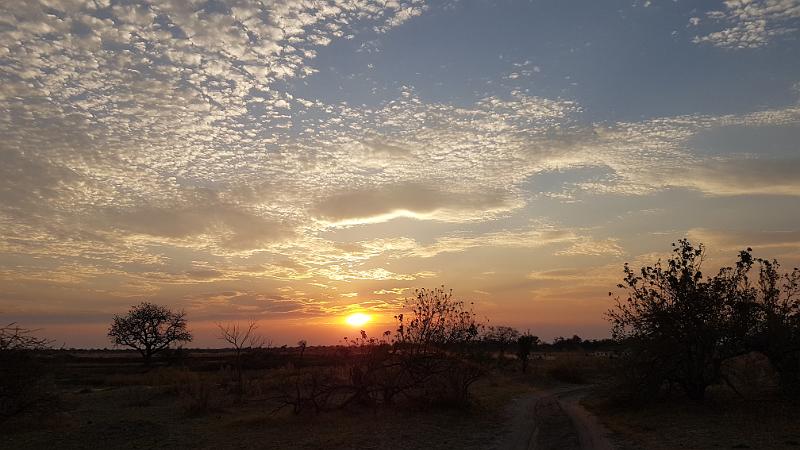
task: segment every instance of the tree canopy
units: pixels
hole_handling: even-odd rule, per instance
[[[132,307],[124,316],[115,315],[111,326],[108,332],[108,336],[114,344],[130,347],[140,352],[146,363],[149,364],[153,355],[170,347],[171,344],[179,342],[188,342],[192,340],[192,335],[187,329],[186,313],[182,311],[175,312],[166,307],[147,302],[143,302]]]
[[[704,277],[701,269],[706,253],[703,244],[695,247],[686,239],[674,245],[672,256],[664,264],[660,261],[637,271],[625,264],[623,282],[617,286],[627,294],[624,298],[616,297],[616,306],[607,313],[614,339],[627,343],[628,382],[636,386],[645,396],[650,396],[666,385],[678,385],[691,399],[702,400],[709,385],[726,380],[721,365],[726,360],[753,351],[760,351],[769,357],[772,363],[781,374],[784,385],[797,384],[800,365],[800,271],[796,270],[780,275],[778,262],[754,258],[751,249],[741,251],[735,265],[722,268],[714,277]],[[758,269],[757,281],[753,282],[750,275],[756,265]]]

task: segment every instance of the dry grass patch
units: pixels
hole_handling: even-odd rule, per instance
[[[712,387],[707,402],[700,404],[681,398],[636,407],[614,405],[605,398],[597,397],[587,398],[583,403],[589,409],[630,448],[665,449],[753,448],[762,449],[800,448],[800,428],[797,423],[800,405],[779,396],[765,395],[756,399],[741,399],[729,390],[719,387]]]

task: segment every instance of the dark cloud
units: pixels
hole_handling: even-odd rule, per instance
[[[284,221],[265,218],[240,206],[209,201],[205,204],[183,205],[175,208],[163,207],[144,207],[112,212],[107,216],[111,226],[124,231],[168,238],[186,238],[208,233],[222,233],[221,241],[224,246],[236,249],[250,248],[265,243],[277,241],[293,235],[292,227]]]

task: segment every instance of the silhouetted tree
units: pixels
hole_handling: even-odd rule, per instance
[[[654,266],[646,266],[635,272],[627,263],[624,268],[625,278],[618,287],[627,291],[627,299],[616,298],[616,307],[606,314],[611,323],[613,338],[628,343],[627,371],[643,395],[653,395],[665,385],[677,384],[693,400],[702,401],[708,386],[722,379],[721,365],[723,361],[744,351],[741,341],[732,330],[741,300],[738,287],[743,281],[747,265],[737,264],[737,268],[723,268],[716,277],[704,279],[701,269],[706,249],[702,244],[696,247],[684,239],[673,245],[673,253],[664,266],[659,260]]]
[[[574,335],[570,338],[565,338],[562,336],[557,337],[553,340],[552,347],[555,350],[573,350],[571,351],[581,350],[583,339],[576,335]]]
[[[46,349],[50,347],[52,341],[48,339],[36,336],[34,333],[39,330],[34,330],[23,328],[16,323],[11,323],[7,325],[0,327],[0,352],[26,351]]]
[[[300,352],[300,359],[302,359],[307,346],[307,341],[303,339],[302,339],[298,341],[297,345]]]
[[[172,344],[178,342],[188,342],[192,340],[192,336],[187,329],[187,323],[184,311],[174,312],[165,307],[147,302],[143,302],[132,307],[125,316],[115,315],[111,326],[108,332],[108,336],[114,344],[130,347],[138,351],[142,356],[146,365],[150,364],[153,355],[166,349]]]
[[[238,323],[218,324],[218,339],[222,340],[228,343],[233,347],[235,354],[235,362],[236,390],[241,399],[243,392],[243,353],[252,349],[262,347],[265,343],[265,338],[255,332],[258,327],[257,322],[250,320],[245,327]]]
[[[517,342],[517,356],[521,364],[522,373],[526,373],[530,359],[531,352],[540,342],[539,338],[528,333],[526,333],[518,337]]]
[[[496,347],[499,353],[499,361],[502,363],[505,359],[505,352],[511,344],[515,342],[519,336],[519,332],[514,328],[506,326],[499,326],[495,327],[493,326],[488,328],[484,338],[486,341]]]
[[[396,318],[398,322],[396,339],[398,343],[404,344],[414,351],[428,351],[456,346],[461,347],[471,342],[477,337],[482,326],[477,320],[474,312],[462,301],[455,299],[451,290],[447,291],[442,287],[434,289],[419,289],[415,291],[415,297],[405,305],[411,309],[410,315],[399,314]]]
[[[720,294],[729,301],[731,312],[730,335],[728,345],[738,348],[742,353],[754,350],[761,352],[766,355],[780,376],[783,387],[797,392],[800,382],[800,271],[796,268],[787,273],[780,273],[780,265],[777,261],[753,258],[749,249],[740,253],[740,257],[735,268],[727,268],[720,272],[728,281],[726,290],[720,290]],[[758,265],[758,277],[754,282],[750,282],[748,275],[754,265]]]
[[[759,259],[760,268],[756,301],[763,314],[763,320],[757,330],[757,339],[756,348],[765,354],[780,374],[782,386],[796,393],[800,392],[800,271],[796,267],[790,273],[780,274],[778,262]]]
[[[418,398],[422,400],[461,405],[468,402],[469,387],[483,375],[483,369],[469,360],[467,354],[483,327],[478,321],[474,312],[466,303],[454,297],[452,290],[445,290],[444,286],[434,289],[416,289],[414,298],[405,303],[410,312],[396,316],[398,324],[394,347],[401,349],[401,362],[405,376],[414,381],[415,388],[424,392]]]

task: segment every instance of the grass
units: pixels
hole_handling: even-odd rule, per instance
[[[259,447],[276,448],[491,448],[508,428],[507,411],[513,399],[533,391],[571,384],[599,385],[607,379],[612,361],[579,353],[561,353],[554,359],[532,361],[528,374],[522,374],[514,360],[500,366],[490,361],[493,369],[472,387],[469,408],[444,408],[408,401],[374,407],[351,406],[317,414],[292,414],[289,408],[273,414],[275,403],[268,398],[287,376],[332,365],[338,359],[309,352],[301,363],[266,355],[264,362],[248,370],[245,401],[237,402],[221,353],[193,354],[182,367],[157,367],[147,370],[124,357],[72,358],[51,367],[59,401],[0,424],[0,448],[235,448]],[[616,406],[598,391],[583,401],[627,448],[667,449],[676,448],[800,448],[800,429],[796,422],[800,408],[774,394],[742,399],[722,387],[712,388],[707,403],[698,405],[681,398],[635,408]]]
[[[17,417],[0,425],[0,448],[30,449],[39,448],[231,448],[254,447],[281,448],[488,448],[505,430],[504,410],[512,398],[529,390],[528,386],[502,374],[493,374],[476,383],[473,388],[473,401],[468,409],[422,408],[412,404],[360,408],[356,407],[313,414],[293,415],[288,409],[272,415],[273,405],[265,400],[248,399],[242,404],[236,404],[226,382],[229,375],[225,371],[197,369],[215,366],[202,361],[189,361],[189,367],[156,367],[146,371],[121,357],[87,363],[78,358],[53,369],[59,381],[57,385],[60,406]],[[285,364],[279,367],[250,370],[248,376],[268,386],[272,379],[299,369]]]
[[[615,406],[604,397],[596,395],[583,401],[584,405],[599,417],[604,424],[631,448],[664,449],[754,448],[763,449],[800,448],[800,428],[797,423],[800,406],[780,396],[766,394],[754,399],[742,399],[726,388],[713,386],[708,395],[708,399],[701,405],[684,398],[674,398],[661,402],[634,407]]]

